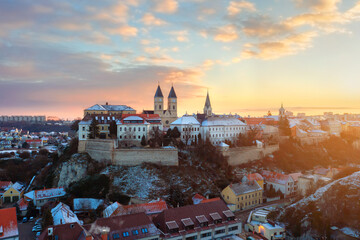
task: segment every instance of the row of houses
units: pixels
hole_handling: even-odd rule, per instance
[[[83,225],[76,218],[72,218],[71,222],[51,226],[44,230],[39,239],[56,239],[60,240],[65,239],[69,240],[74,239],[85,239],[89,240],[96,239],[181,239],[236,239],[236,235],[241,233],[242,229],[241,222],[235,218],[235,216],[228,208],[222,200],[218,199],[217,200],[198,204],[175,208],[167,208],[154,215],[149,215],[146,211],[117,215],[117,214],[102,218],[97,219],[94,223]],[[52,210],[59,212],[62,209],[66,209],[66,205],[62,204]]]

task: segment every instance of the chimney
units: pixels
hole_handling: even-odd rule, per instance
[[[105,229],[103,229],[101,233],[101,240],[108,240],[108,237],[109,231]]]
[[[108,102],[106,102],[106,105],[108,105]]]
[[[52,236],[53,234],[53,229],[54,228],[50,227],[48,229],[48,236]]]

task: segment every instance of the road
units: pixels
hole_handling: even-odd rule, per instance
[[[32,229],[34,225],[34,222],[31,222],[23,223],[20,221],[18,221],[19,239],[24,240],[34,240],[36,236],[36,232],[32,232]]]

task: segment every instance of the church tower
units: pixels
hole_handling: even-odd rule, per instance
[[[279,110],[279,117],[285,117],[285,110],[283,106],[283,102],[281,105],[281,108]]]
[[[207,92],[207,96],[204,108],[204,114],[207,116],[211,116],[212,114],[212,109],[209,96],[209,92]]]
[[[177,98],[173,85],[168,96],[168,110],[171,114],[173,116],[177,116]]]
[[[159,84],[155,94],[154,99],[154,114],[160,114],[158,115],[162,116],[164,109],[164,102],[163,100],[164,98]]]

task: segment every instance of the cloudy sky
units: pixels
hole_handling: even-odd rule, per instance
[[[33,0],[0,0],[0,115],[11,114],[43,114],[71,118],[81,116],[83,109],[96,103],[127,104],[140,111],[153,108],[153,95],[159,82],[166,97],[173,83],[179,99],[179,114],[202,111],[207,88],[210,92],[213,108],[216,113],[231,113],[259,115],[278,108],[283,101],[286,108],[299,112],[308,111],[312,113],[322,112],[330,108],[337,112],[360,112],[360,69],[359,65],[360,47],[360,0],[354,0],[146,0],[91,0],[83,1]]]

